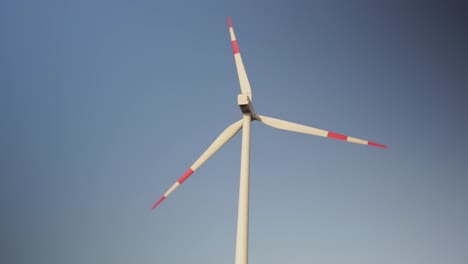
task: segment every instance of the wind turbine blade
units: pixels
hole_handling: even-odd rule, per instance
[[[227,127],[215,140],[205,151],[190,167],[166,192],[152,207],[153,210],[161,203],[176,189],[186,180],[202,165],[214,154],[226,143],[241,129],[244,120],[240,120]]]
[[[269,126],[280,129],[285,130],[301,133],[307,134],[340,140],[359,144],[372,146],[374,147],[387,148],[387,146],[385,145],[369,141],[352,137],[337,133],[329,131],[319,129],[290,122],[270,117],[260,115],[256,115],[255,119]]]
[[[252,99],[252,94],[250,85],[246,72],[242,59],[237,41],[235,35],[231,19],[228,16],[228,23],[230,36],[234,55],[238,77],[240,85],[241,93],[243,94],[247,94],[250,98],[251,101]]]

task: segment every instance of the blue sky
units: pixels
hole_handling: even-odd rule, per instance
[[[390,148],[385,150],[272,129],[257,122],[252,123],[250,243],[250,263],[426,263],[464,263],[468,257],[468,155],[467,130],[468,38],[466,31],[468,6],[458,1],[259,1],[255,2],[103,1],[1,1],[0,6],[0,90],[0,144],[1,263],[233,263],[240,156],[240,134],[234,138],[153,212],[149,207],[172,185],[224,128],[242,117],[235,100],[239,90],[226,19],[231,16],[252,87],[255,108],[258,113],[387,144]]]

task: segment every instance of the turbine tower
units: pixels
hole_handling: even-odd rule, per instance
[[[236,245],[235,264],[248,264],[249,200],[249,182],[251,122],[255,120],[272,127],[279,129],[345,141],[365,145],[382,148],[388,148],[385,145],[333,132],[311,127],[261,115],[255,113],[252,103],[252,94],[250,85],[242,59],[231,20],[228,16],[228,21],[229,31],[241,92],[238,96],[237,100],[243,116],[242,119],[232,124],[224,130],[206,150],[189,168],[166,192],[152,207],[152,210],[159,205],[176,189],[185,181],[202,165],[238,132],[242,127],[242,145],[241,154],[240,177],[237,228]]]

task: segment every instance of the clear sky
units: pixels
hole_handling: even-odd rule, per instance
[[[49,264],[156,263],[234,263],[234,258],[240,155],[240,133],[153,212],[149,208],[173,184],[224,128],[242,117],[236,102],[239,89],[226,18],[231,15],[254,96],[255,109],[258,113],[387,144],[386,150],[272,129],[257,122],[252,124],[250,263],[287,263],[354,264],[466,263],[468,256],[468,151],[467,132],[468,44],[468,5],[462,1],[241,1],[1,1],[0,6],[0,207],[0,262]]]

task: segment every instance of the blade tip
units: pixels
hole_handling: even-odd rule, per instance
[[[228,23],[229,28],[232,28],[233,27],[231,18],[230,17],[230,16],[227,17]]]
[[[164,196],[162,196],[152,207],[151,209],[153,210],[160,204],[164,201],[166,197]]]
[[[368,142],[368,145],[371,146],[382,148],[386,149],[387,148],[389,147],[386,145],[373,142]]]

